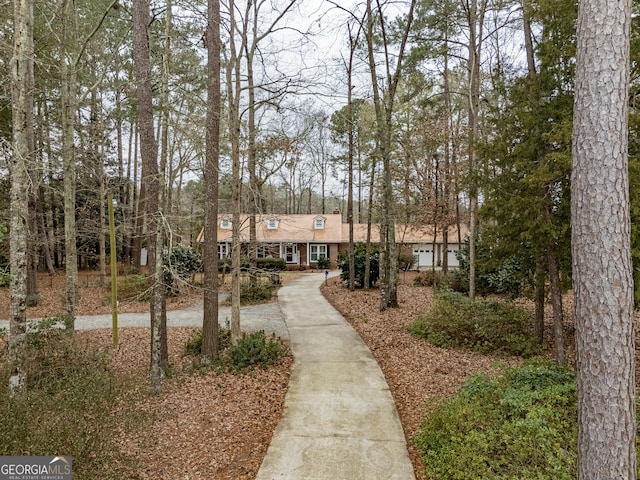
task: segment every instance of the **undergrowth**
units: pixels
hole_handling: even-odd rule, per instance
[[[98,350],[79,337],[58,328],[48,328],[46,321],[41,328],[28,334],[24,344],[24,363],[25,381],[22,391],[12,395],[8,385],[10,367],[5,350],[0,361],[0,378],[4,379],[0,386],[0,452],[4,455],[68,455],[73,457],[74,479],[128,479],[133,469],[134,459],[122,453],[119,448],[117,434],[123,430],[140,428],[150,417],[138,414],[132,407],[134,402],[129,393],[135,391],[132,381],[121,374],[116,375],[111,371],[109,353]],[[51,323],[58,323],[54,318]]]
[[[527,331],[526,327],[532,323],[530,316],[525,310],[504,302],[485,300],[470,300],[467,296],[448,290],[438,292],[433,306],[429,313],[419,317],[409,325],[409,331],[415,336],[427,339],[431,344],[445,348],[461,348],[479,352],[528,357],[540,354],[543,348],[534,336]]]
[[[271,282],[258,281],[254,283],[248,282],[240,284],[240,301],[241,305],[248,305],[263,302],[269,300],[273,297],[274,287]]]
[[[417,435],[413,440],[424,460],[429,478],[436,480],[505,480],[509,479],[530,480],[538,479],[571,480],[576,478],[577,446],[577,400],[575,374],[570,370],[537,358],[518,367],[505,367],[502,375],[495,378],[484,375],[470,377],[457,395],[449,398],[434,406]]]
[[[281,339],[274,334],[268,337],[263,330],[251,333],[243,332],[241,337],[232,345],[230,331],[226,329],[219,329],[218,343],[220,352],[218,360],[210,365],[220,371],[228,371],[234,373],[243,373],[257,367],[266,368],[289,354],[288,350]],[[202,346],[202,329],[195,331],[185,345],[184,351],[186,355],[196,356],[200,355]]]

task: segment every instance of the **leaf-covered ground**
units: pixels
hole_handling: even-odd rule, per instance
[[[164,380],[164,391],[159,397],[143,396],[139,411],[153,411],[156,419],[151,429],[121,438],[123,450],[134,455],[140,461],[133,479],[167,478],[183,480],[201,478],[213,480],[254,479],[266,451],[273,431],[281,415],[292,362],[290,358],[265,371],[261,370],[241,377],[229,375],[175,375]],[[350,322],[370,348],[382,368],[395,400],[406,435],[411,459],[418,479],[425,480],[423,463],[410,442],[431,403],[455,392],[469,375],[494,370],[497,363],[516,363],[518,359],[439,349],[412,337],[405,328],[415,317],[429,309],[433,299],[432,288],[412,286],[413,273],[400,275],[399,296],[400,308],[379,312],[379,290],[349,292],[336,277],[321,287],[324,295]],[[147,372],[149,349],[149,338],[147,329],[123,329],[120,335],[121,342],[113,361],[116,368],[137,371],[140,385],[148,385]],[[49,277],[45,275],[40,278],[40,304],[28,310],[29,318],[54,316],[64,310],[64,275]],[[108,292],[98,284],[94,275],[81,273],[79,315],[110,312]],[[172,363],[178,367],[186,361],[180,353],[192,329],[170,329],[169,337]],[[185,292],[179,297],[170,301],[168,307],[174,309],[192,305],[201,299],[201,292],[194,290]],[[571,298],[567,295],[565,303],[569,356],[572,360]],[[149,311],[147,302],[121,302],[119,310],[123,312]],[[110,331],[82,332],[98,344],[106,346],[111,340]],[[8,288],[0,290],[0,319],[8,319]],[[547,338],[551,337],[551,326],[547,325]],[[524,307],[531,308],[530,302],[523,302]]]
[[[425,479],[424,466],[417,450],[413,447],[411,439],[417,432],[430,402],[452,394],[458,389],[469,375],[494,370],[496,362],[516,362],[513,358],[496,357],[438,348],[411,336],[406,327],[420,314],[428,311],[433,300],[433,289],[426,287],[416,287],[412,285],[413,274],[402,275],[398,291],[399,307],[379,312],[379,290],[357,290],[350,292],[335,278],[322,287],[323,294],[346,318],[367,344],[381,367],[394,397],[404,430],[411,460],[418,479]]]

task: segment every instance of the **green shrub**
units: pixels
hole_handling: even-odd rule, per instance
[[[288,354],[288,351],[280,338],[273,334],[268,339],[263,330],[249,334],[243,333],[241,338],[229,348],[227,356],[229,370],[236,372],[241,372],[254,367],[266,368]]]
[[[127,401],[121,375],[117,377],[110,371],[110,359],[106,352],[98,351],[78,336],[69,334],[59,329],[46,330],[47,321],[41,325],[42,330],[29,333],[24,344],[25,371],[26,375],[25,391],[12,396],[7,382],[3,381],[0,387],[0,404],[3,412],[0,416],[0,451],[5,455],[51,455],[63,453],[74,457],[74,479],[126,479],[132,477],[122,467],[126,464],[131,466],[134,460],[121,451],[117,436],[124,428],[135,428],[149,419],[134,412],[126,406],[134,403]],[[4,361],[0,366],[0,378],[8,378],[9,365]],[[119,409],[118,417],[113,416],[113,409],[120,400],[123,406]],[[128,419],[126,427],[124,418]]]
[[[416,260],[413,254],[409,253],[402,253],[398,255],[398,269],[402,271],[407,271],[411,269],[414,264]]]
[[[505,368],[501,377],[476,376],[469,378],[458,394],[437,404],[430,413],[413,441],[419,450],[425,463],[428,477],[435,480],[454,479],[466,480],[471,479],[495,480],[512,479],[527,480],[552,479],[567,480],[576,478],[577,404],[575,375],[571,370],[537,359],[515,368]]]
[[[202,350],[203,333],[201,328],[193,332],[187,341],[184,348],[184,355],[196,356],[201,354]],[[218,344],[219,352],[229,348],[231,336],[229,329],[218,328]]]
[[[164,255],[163,259],[164,271],[164,281],[169,295],[178,295],[180,291],[180,285],[182,282],[189,281],[192,275],[197,272],[201,272],[203,268],[201,255],[191,247],[179,244],[172,247],[170,256]]]
[[[318,269],[325,270],[330,268],[331,266],[331,262],[329,258],[325,257],[319,257],[316,263],[316,268]]]
[[[264,331],[260,331],[248,334],[243,332],[241,337],[237,340],[235,344],[231,344],[231,335],[229,329],[219,329],[219,359],[211,365],[221,371],[229,371],[235,373],[242,373],[254,367],[266,368],[288,354],[288,350],[280,338],[273,334],[268,339]],[[193,333],[185,345],[185,355],[197,356],[201,354],[202,340],[202,330],[200,329]]]
[[[151,289],[151,280],[147,275],[135,274],[133,275],[128,275],[122,279],[118,279],[118,296],[119,300],[133,300],[146,301],[150,299]]]
[[[487,240],[480,234],[476,246],[476,272],[475,283],[476,293],[481,295],[496,294],[505,294],[517,299],[524,289],[533,284],[533,268],[531,252],[525,247],[518,255],[504,253],[497,249],[491,239]],[[469,282],[470,268],[469,253],[470,247],[468,237],[461,249],[456,254],[460,267],[452,272],[453,281],[450,288],[465,293],[469,292]]]
[[[542,347],[533,335],[525,330],[525,326],[531,323],[530,315],[525,310],[503,302],[480,300],[473,301],[459,293],[445,290],[438,293],[431,311],[426,315],[419,317],[409,325],[410,332],[418,337],[427,339],[430,343],[444,348],[455,347],[481,352],[528,357],[541,353]]]
[[[244,305],[257,303],[272,299],[274,292],[274,285],[270,282],[266,282],[258,281],[254,283],[248,282],[240,284],[240,303]]]
[[[284,258],[257,258],[256,265],[259,270],[273,272],[282,271],[286,270],[286,262]]]
[[[435,285],[439,285],[444,279],[445,277],[442,271],[429,270],[422,272],[415,277],[413,281],[414,286],[430,287]]]
[[[355,278],[356,286],[362,288],[365,280],[366,252],[366,244],[362,242],[358,242],[354,246]],[[369,258],[370,264],[370,270],[369,287],[373,287],[379,279],[379,251],[377,245],[372,244]],[[341,271],[340,277],[345,282],[349,282],[349,256],[347,250],[339,253],[338,262],[338,266]]]

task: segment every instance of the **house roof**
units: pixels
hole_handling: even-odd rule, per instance
[[[304,215],[258,215],[256,221],[256,236],[259,242],[266,243],[341,243],[342,223],[342,214]],[[220,228],[222,219],[232,220],[230,215],[218,215],[218,242],[230,242],[232,237],[232,230]],[[244,213],[241,217],[240,237],[242,242],[248,242],[250,238],[249,231],[249,216]],[[316,219],[324,219],[324,229],[314,228]],[[202,230],[196,241],[203,242],[204,234]],[[276,228],[269,228],[272,220],[275,220]]]
[[[395,238],[397,243],[410,244],[426,244],[433,243],[434,239],[433,225],[425,226],[417,226],[409,224],[395,224]],[[365,242],[367,237],[367,224],[354,224],[354,242]],[[457,226],[450,226],[448,230],[448,239],[449,243],[457,243],[458,235],[458,230]],[[380,242],[380,225],[374,224],[371,230],[371,240],[374,242]],[[349,238],[349,224],[342,224],[342,236],[343,242],[348,242]],[[464,239],[468,232],[467,226],[463,224],[460,228],[460,237]],[[443,241],[442,231],[438,230],[435,235],[437,244]]]
[[[342,215],[338,213],[317,215],[312,214],[286,215],[258,215],[256,223],[256,236],[259,243],[325,243],[329,244],[344,243],[349,242],[349,225],[342,222]],[[396,224],[396,243],[413,244],[428,244],[434,241],[433,226],[416,226],[408,224]],[[231,215],[221,214],[218,218],[217,226],[218,242],[231,242],[232,236],[232,228],[221,228],[221,221],[225,219],[231,222]],[[367,224],[354,224],[354,242],[366,242],[367,234]],[[249,242],[249,216],[244,213],[241,217],[240,237],[242,242]],[[450,226],[449,231],[449,243],[457,243],[458,235],[457,226]],[[371,239],[374,243],[380,241],[379,225],[373,224],[371,232]],[[324,219],[324,228],[320,229],[314,228],[316,219]],[[465,237],[468,233],[465,225],[461,225],[461,238]],[[442,243],[442,232],[438,231],[436,235],[436,243]],[[203,229],[196,240],[201,243],[204,239]],[[275,228],[269,228],[271,220],[272,224]]]

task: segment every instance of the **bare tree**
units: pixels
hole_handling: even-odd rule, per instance
[[[395,222],[394,195],[392,181],[392,123],[395,99],[408,37],[413,18],[416,0],[412,0],[405,21],[399,48],[395,62],[395,71],[392,72],[392,61],[389,50],[391,44],[380,0],[376,0],[376,13],[372,7],[372,0],[367,0],[366,38],[370,73],[372,82],[374,106],[376,114],[376,139],[377,149],[382,165],[382,207],[380,227],[380,281],[381,285],[380,310],[398,306],[397,291],[397,257],[395,235]],[[375,54],[374,22],[378,20],[384,55],[386,90],[382,91],[378,78]]]
[[[635,352],[633,302],[633,285],[630,246],[630,218],[628,172],[628,108],[631,1],[585,0],[579,2],[573,140],[573,166],[571,182],[572,249],[575,307],[578,389],[578,478],[582,480],[636,479]]]

